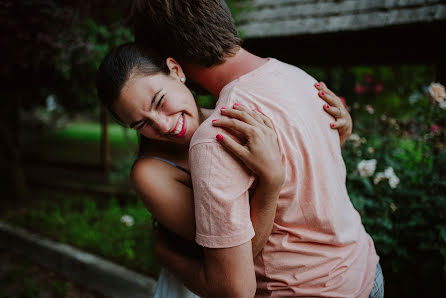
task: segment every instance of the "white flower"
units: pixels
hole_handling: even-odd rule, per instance
[[[372,147],[368,147],[367,149],[368,153],[373,154],[375,151],[376,150]]]
[[[446,111],[446,100],[441,101],[439,102],[439,106],[442,110]]]
[[[133,226],[134,224],[134,220],[132,216],[128,215],[123,215],[120,220],[122,223],[129,227]]]
[[[446,91],[444,86],[439,83],[431,83],[429,87],[428,88],[429,95],[430,95],[432,99],[439,103],[445,99],[446,97]]]
[[[375,171],[377,162],[376,159],[372,159],[370,160],[362,160],[362,161],[358,163],[357,168],[361,177],[369,177],[373,175]]]
[[[351,141],[354,147],[358,147],[361,143],[361,139],[360,136],[354,133],[353,133],[349,136],[348,140]]]
[[[392,211],[393,212],[394,212],[398,209],[396,205],[392,202],[390,205],[390,207]]]
[[[378,184],[381,180],[386,179],[386,178],[383,172],[379,172],[379,174],[378,172],[374,178],[374,184]]]
[[[400,182],[400,180],[396,175],[393,168],[392,167],[388,167],[384,172],[378,172],[374,178],[374,184],[378,184],[380,182],[385,179],[387,179],[390,187],[393,189],[395,189],[398,185]]]
[[[366,105],[365,110],[366,108],[366,111],[370,114],[374,114],[374,108],[370,105]]]
[[[359,141],[360,139],[359,135],[358,135],[354,133],[352,133],[348,138],[349,140],[354,141]]]
[[[389,185],[392,189],[395,189],[398,185],[400,181],[400,179],[395,175],[393,176],[391,176],[388,181]]]

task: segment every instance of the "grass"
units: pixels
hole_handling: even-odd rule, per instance
[[[72,122],[68,124],[68,125],[50,135],[50,139],[57,140],[66,140],[83,141],[87,141],[99,144],[101,136],[101,127],[99,123]],[[137,136],[135,131],[127,129],[116,124],[109,124],[109,134],[110,144],[114,146],[126,146],[130,143],[137,144]]]
[[[99,123],[79,122],[72,122],[63,128],[53,132],[34,143],[27,146],[24,150],[32,150],[36,152],[41,160],[52,162],[67,162],[82,165],[93,165],[95,166],[100,164],[100,150],[101,128]],[[122,163],[122,159],[133,160],[137,150],[137,134],[133,131],[122,127],[112,122],[109,126],[109,132],[111,163],[113,168],[117,164]]]
[[[59,242],[66,243],[116,262],[135,270],[156,277],[160,268],[154,259],[152,252],[152,218],[140,201],[128,201],[121,205],[117,199],[101,200],[86,196],[78,196],[62,194],[55,194],[43,193],[39,199],[30,205],[25,212],[17,212],[6,215],[5,219],[13,224],[21,226]],[[122,215],[130,215],[134,220],[133,226],[128,226],[121,222]]]

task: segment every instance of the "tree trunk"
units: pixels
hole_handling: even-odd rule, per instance
[[[110,146],[108,130],[108,113],[106,109],[101,105],[100,117],[101,127],[101,140],[100,145],[101,155],[100,153],[101,159],[101,163],[105,176],[108,178],[110,171]]]
[[[6,165],[6,186],[8,197],[13,200],[16,199],[24,199],[29,194],[24,173],[21,165],[19,143],[19,109],[20,105],[18,97],[10,97],[6,96],[6,100],[4,101],[2,109],[0,109],[0,142],[2,150],[0,150],[1,154],[0,158],[5,160],[1,161]]]

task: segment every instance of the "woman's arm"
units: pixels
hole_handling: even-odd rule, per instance
[[[231,119],[224,118],[213,121],[213,125],[238,131],[244,136],[246,142],[242,145],[238,140],[233,139],[230,135],[218,135],[217,138],[224,147],[236,155],[245,166],[249,168],[258,178],[256,187],[250,198],[250,211],[251,219],[256,234],[252,240],[252,251],[254,257],[262,250],[271,232],[275,216],[277,202],[285,177],[285,173],[279,148],[276,134],[274,130],[272,122],[265,116],[259,112],[251,111],[244,107],[236,104],[231,108],[220,110],[223,115],[231,117]]]
[[[146,158],[137,160],[131,170],[131,177],[132,185],[138,195],[152,215],[155,218],[167,228],[184,238],[193,241],[195,237],[195,221],[192,189],[190,185],[190,178],[188,174],[162,161],[155,159]]]

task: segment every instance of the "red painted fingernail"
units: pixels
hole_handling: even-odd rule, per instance
[[[226,107],[222,107],[221,110],[226,109]]]
[[[330,124],[331,128],[334,128],[334,124],[332,123]]]
[[[218,121],[215,119],[213,120],[211,121],[213,122]]]
[[[320,84],[318,83],[316,83],[316,87],[320,87]]]
[[[322,91],[321,94],[322,96],[326,94]]]
[[[223,139],[223,136],[221,134],[217,134],[216,137],[216,138],[220,143]]]
[[[326,108],[327,109],[331,108],[330,107],[327,103]]]
[[[237,103],[235,103],[234,106],[239,106],[239,104]]]

